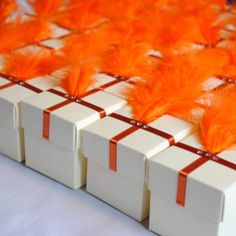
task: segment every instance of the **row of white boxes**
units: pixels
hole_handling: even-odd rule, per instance
[[[0,86],[7,87],[0,90],[0,152],[18,161],[25,161],[26,165],[74,189],[82,186],[87,182],[87,191],[139,221],[149,216],[149,204],[150,206],[150,229],[162,235],[175,236],[197,236],[201,235],[214,236],[234,236],[236,232],[235,226],[236,212],[236,173],[231,168],[206,157],[207,161],[187,176],[186,192],[182,201],[176,203],[176,197],[178,193],[180,171],[190,164],[199,159],[201,147],[193,130],[193,126],[189,123],[168,115],[166,115],[147,125],[132,120],[130,109],[120,94],[120,90],[133,84],[102,74],[98,80],[98,84],[91,89],[88,95],[80,99],[68,96],[61,87],[50,88],[58,83],[55,74],[53,79],[48,77],[32,79],[27,83],[22,83],[12,78],[5,78],[0,78]],[[220,154],[220,158],[236,164],[236,151],[228,151]],[[196,148],[197,152],[193,153],[174,144],[180,142]],[[96,88],[101,86],[105,91]],[[9,82],[15,84],[8,87]]]

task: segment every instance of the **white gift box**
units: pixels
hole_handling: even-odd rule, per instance
[[[22,106],[23,126],[25,130],[25,154],[26,165],[74,189],[85,185],[86,167],[86,162],[84,158],[81,154],[81,145],[80,130],[85,127],[100,119],[105,115],[112,113],[121,108],[126,104],[125,100],[104,92],[97,89],[90,90],[88,95],[81,99],[69,97],[62,88],[58,87],[53,90],[46,91],[23,102]],[[44,113],[56,105],[64,103],[49,113],[50,120],[48,122],[48,114]],[[45,130],[47,130],[46,134],[45,136]]]
[[[23,131],[21,121],[21,115],[20,102],[23,100],[55,86],[60,82],[60,78],[53,76],[49,76],[37,77],[27,81],[26,83],[22,81],[12,77],[6,76],[6,79],[4,74],[1,74],[0,77],[0,137],[0,153],[8,156],[11,158],[20,162],[24,160],[24,148]]]
[[[236,215],[236,157],[236,150],[231,150],[225,151],[215,156],[204,151],[196,135],[194,134],[181,141],[181,146],[173,146],[151,159],[149,165],[149,188],[151,192],[150,229],[155,232],[164,236],[197,236],[201,235],[214,236],[234,236],[236,231],[235,223]]]
[[[115,207],[123,212],[140,221],[146,218],[149,213],[149,193],[146,180],[147,174],[146,168],[147,160],[151,158],[157,153],[169,147],[170,142],[181,140],[192,132],[192,125],[189,123],[171,116],[166,115],[149,124],[148,126],[141,124],[130,119],[131,115],[130,108],[127,106],[111,115],[91,125],[84,128],[82,132],[83,142],[83,154],[88,160],[87,187],[87,191]],[[116,147],[116,158],[114,158],[114,145],[113,141],[115,136],[125,132],[129,129],[137,129],[137,130],[117,142]],[[125,121],[120,120],[120,114]]]

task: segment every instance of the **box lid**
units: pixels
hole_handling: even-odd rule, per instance
[[[90,124],[100,119],[101,117],[98,111],[79,102],[72,102],[50,112],[50,116],[49,141],[54,144],[70,150],[80,148],[80,130]],[[63,102],[68,101],[64,90],[60,87],[57,87],[53,90],[61,92],[63,96],[47,91],[44,92],[22,102],[23,127],[29,132],[43,138],[43,129],[45,126],[45,120],[44,111],[50,107],[54,106]],[[96,92],[82,98],[82,101],[86,102],[100,108],[100,110],[104,110],[108,114],[114,112],[122,107],[126,104],[125,100],[102,91],[96,90]]]
[[[145,182],[146,178],[146,160],[152,157],[157,153],[169,147],[169,141],[165,138],[141,128],[132,133],[120,140],[117,144],[117,172],[139,182]],[[83,129],[82,133],[83,141],[83,152],[84,156],[91,160],[96,162],[104,167],[109,168],[109,141],[115,136],[128,129],[133,126],[131,124],[120,120],[110,116],[109,116]],[[193,126],[189,123],[169,115],[166,115],[149,124],[150,127],[154,128],[173,136],[176,141],[181,140],[192,132]],[[131,117],[130,107],[127,106],[115,113],[127,117]]]
[[[225,83],[226,82],[222,79],[216,77],[212,77],[210,78],[204,82],[203,87],[204,91],[211,91],[217,88]]]
[[[228,204],[232,203],[231,209],[235,205],[236,189],[236,171],[213,161],[209,160],[197,168],[188,175],[187,180],[185,200],[185,209],[188,210],[208,219],[218,222],[223,221],[226,207]],[[172,147],[158,154],[149,161],[149,189],[154,193],[158,194],[159,197],[172,204],[176,204],[179,172],[184,168],[198,159],[201,156],[175,146]],[[203,150],[196,135],[194,134],[181,141],[181,143]],[[229,150],[216,155],[223,159],[236,164],[236,150]]]
[[[108,74],[102,73],[98,73],[95,77],[96,82],[94,85],[94,87],[99,87],[105,91],[119,97],[123,98],[125,97],[123,93],[126,89],[130,88],[133,86],[133,82],[138,79],[138,77],[126,78],[127,77],[117,76],[113,76]]]
[[[57,50],[63,47],[64,45],[64,41],[61,39],[49,39],[42,41],[38,44],[48,48]]]
[[[0,76],[0,115],[1,113],[0,120],[0,125],[10,128],[14,128],[21,127],[21,119],[19,107],[19,103],[23,100],[32,96],[44,90],[46,90],[57,85],[61,80],[55,76],[51,76],[47,76],[37,77],[27,81],[27,84],[31,85],[37,90],[27,88],[18,84],[13,84],[8,80]]]
[[[64,28],[57,25],[58,24],[53,23],[52,22],[50,26],[52,30],[52,32],[50,36],[52,38],[57,38],[65,36],[69,34],[70,34],[70,30]]]

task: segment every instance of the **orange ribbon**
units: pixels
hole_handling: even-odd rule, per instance
[[[223,159],[214,154],[200,150],[200,149],[195,148],[183,143],[176,143],[175,146],[177,147],[193,153],[195,154],[199,154],[200,156],[197,160],[187,166],[181,170],[180,171],[178,177],[177,197],[176,200],[177,204],[184,207],[185,205],[186,196],[187,184],[187,179],[188,175],[192,173],[192,172],[200,167],[209,161],[213,161],[217,163],[225,166],[234,170],[236,170],[236,164],[233,163]]]
[[[105,74],[114,78],[115,78],[115,80],[107,83],[98,87],[102,90],[103,90],[109,87],[113,86],[122,82],[126,82],[132,84],[134,83],[128,80],[130,79],[129,77],[116,75],[108,72],[99,72]]]
[[[217,77],[216,75],[217,78],[229,84],[236,84],[236,80],[232,78],[225,76],[218,75]]]
[[[56,110],[62,107],[74,102],[87,107],[96,111],[99,112],[100,118],[102,118],[106,116],[106,113],[104,109],[100,107],[85,101],[80,98],[75,97],[73,96],[69,96],[69,95],[62,92],[58,91],[54,89],[49,89],[48,92],[49,92],[62,97],[66,99],[66,100],[50,107],[46,108],[43,113],[43,138],[47,139],[48,141],[50,134],[50,116],[51,112]],[[84,97],[97,92],[101,90],[98,89],[94,89],[89,91],[82,97]]]
[[[40,93],[43,91],[38,88],[29,84],[26,82],[13,76],[4,74],[2,73],[0,73],[0,77],[1,77],[9,81],[10,82],[4,85],[0,86],[0,90],[10,87],[14,85],[18,85],[26,88],[31,90],[36,93]]]
[[[109,168],[114,171],[117,171],[117,143],[124,138],[133,133],[139,129],[142,129],[159,136],[164,138],[168,140],[170,145],[176,144],[173,136],[162,131],[149,126],[149,125],[143,123],[126,117],[119,114],[114,113],[109,115],[109,116],[132,125],[131,127],[111,138],[109,142]]]
[[[105,117],[106,113],[104,109],[92,104],[85,101],[80,98],[75,97],[56,90],[54,89],[50,89],[47,91],[57,95],[67,99],[67,100],[55,105],[48,108],[44,110],[43,115],[43,138],[47,139],[48,140],[49,139],[50,129],[50,114],[51,112],[60,108],[73,102],[78,103],[94,110],[98,112],[99,112],[101,118]],[[98,88],[93,89],[87,92],[83,97],[87,96],[91,94],[95,93],[107,88],[124,81],[128,81],[128,77],[113,75],[114,74],[103,72],[106,74],[115,78],[115,80],[107,83],[103,85]]]

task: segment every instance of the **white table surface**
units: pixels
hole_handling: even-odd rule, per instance
[[[84,191],[85,189],[72,190],[24,166],[24,165],[5,157],[0,154],[0,235],[3,236],[78,236],[107,236],[147,236],[156,235],[147,229],[148,225],[148,220],[141,224]]]

